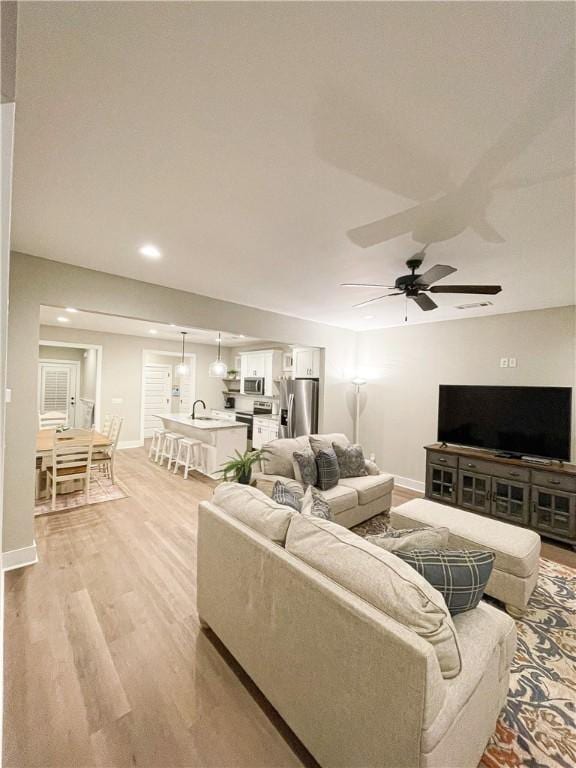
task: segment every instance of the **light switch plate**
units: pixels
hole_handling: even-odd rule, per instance
[[[507,368],[508,366],[508,358],[501,358],[500,361],[500,367],[503,368]]]
[[[516,368],[517,366],[517,359],[514,357],[513,357],[509,359],[509,367],[512,368]]]
[[[11,398],[12,392],[11,388],[6,388],[5,393],[5,401],[6,403],[10,403],[11,402]]]

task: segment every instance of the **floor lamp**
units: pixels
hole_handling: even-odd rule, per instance
[[[360,401],[361,387],[367,383],[366,380],[360,377],[356,377],[351,381],[355,388],[355,410],[354,431],[353,442],[357,445],[359,442],[360,407]]]

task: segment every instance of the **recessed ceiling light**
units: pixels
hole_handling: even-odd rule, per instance
[[[78,311],[78,310],[72,307],[67,307],[65,311],[69,313],[77,313]]]
[[[149,329],[149,333],[152,334],[157,334],[158,332],[157,330],[153,328],[154,329]]]
[[[362,319],[369,320],[370,320],[374,318],[374,315],[367,315]]]
[[[69,322],[69,318],[64,316],[58,316],[57,318],[58,322],[64,323]]]
[[[161,252],[157,247],[152,244],[146,244],[139,248],[139,253],[144,256],[150,259],[157,259],[161,258]]]

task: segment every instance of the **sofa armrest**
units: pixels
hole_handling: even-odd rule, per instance
[[[377,475],[381,473],[381,471],[377,464],[373,461],[369,459],[365,459],[365,465],[368,475]]]
[[[271,496],[275,482],[279,481],[286,485],[292,492],[302,495],[304,494],[304,488],[299,482],[294,479],[279,475],[275,475],[262,473],[253,473],[252,480],[257,489],[265,493],[266,495]]]

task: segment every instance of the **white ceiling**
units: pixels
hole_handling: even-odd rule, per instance
[[[421,322],[485,312],[506,312],[574,303],[574,3],[417,3],[38,3],[20,3],[14,199],[13,247],[28,253],[307,318],[359,329],[402,323],[404,298],[393,298],[360,310],[350,305],[377,293],[338,287],[342,281],[391,282],[404,271],[404,260],[422,247],[405,228],[381,244],[363,250],[347,236],[347,231],[437,197],[442,203],[419,211],[414,238],[433,241],[424,264],[447,263],[459,269],[446,283],[502,283],[503,289],[488,309],[462,312],[453,305],[475,301],[469,296],[438,296],[439,310],[425,314],[411,305],[410,321]],[[154,243],[164,252],[161,261],[145,261],[136,251],[144,243]]]
[[[149,338],[152,345],[155,339],[176,341],[181,344],[182,337],[181,332],[187,331],[186,344],[191,343],[216,345],[218,340],[218,331],[206,329],[201,329],[170,325],[123,317],[81,311],[69,312],[64,308],[40,306],[40,325],[56,326],[68,329],[70,328],[143,337]],[[221,346],[231,346],[235,347],[262,341],[257,338],[225,332],[221,332]],[[57,318],[66,318],[62,322]]]

